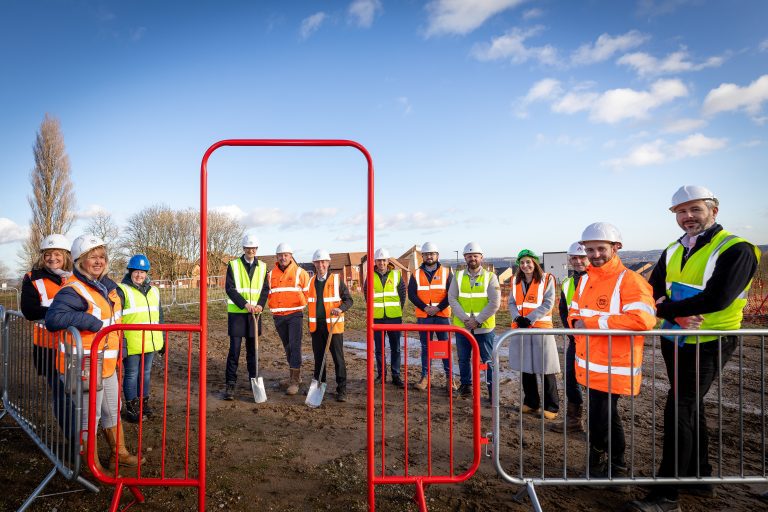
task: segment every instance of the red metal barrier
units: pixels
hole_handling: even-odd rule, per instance
[[[449,484],[463,482],[473,475],[479,466],[483,446],[489,441],[481,435],[480,412],[480,371],[488,369],[486,365],[481,363],[478,343],[472,334],[465,329],[449,325],[419,324],[375,324],[368,322],[368,366],[367,370],[368,394],[368,480],[369,510],[375,511],[375,485],[416,485],[415,499],[421,511],[426,511],[425,486],[431,484]],[[449,465],[447,474],[433,474],[432,431],[432,400],[431,371],[427,373],[429,384],[426,389],[426,409],[427,463],[426,474],[412,474],[409,462],[408,358],[408,331],[460,333],[470,342],[472,351],[471,363],[472,383],[472,460],[469,467],[459,475],[454,475],[454,406],[453,393],[448,394],[448,407]],[[384,331],[405,331],[403,375],[405,379],[403,394],[403,452],[404,470],[402,475],[386,475],[386,397],[385,378],[381,379],[380,393],[381,407],[380,473],[376,474],[375,433],[375,390],[374,379],[375,365],[373,332],[382,332],[382,365],[386,366],[386,354],[384,350]],[[430,370],[434,359],[450,358],[450,371],[452,376],[453,367],[450,341],[429,340],[428,346]],[[367,302],[370,306],[374,302],[370,295]],[[372,307],[368,306],[368,313],[372,316]]]

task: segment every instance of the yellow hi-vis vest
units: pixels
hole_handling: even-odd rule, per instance
[[[571,305],[573,297],[575,292],[574,279],[573,277],[568,277],[561,282],[561,288],[566,300],[566,304],[569,310]]]
[[[666,286],[667,296],[671,297],[671,287],[673,282],[681,283],[693,288],[703,290],[714,271],[719,255],[734,244],[747,241],[726,231],[722,230],[714,235],[711,241],[692,255],[681,270],[683,254],[686,249],[679,241],[673,243],[667,248],[666,259]],[[701,330],[736,330],[740,328],[743,317],[743,310],[747,303],[747,296],[752,282],[751,279],[741,294],[729,305],[722,310],[702,315],[704,319],[700,327]],[[719,338],[712,336],[687,336],[684,343],[695,344],[697,339],[701,342],[713,341]],[[760,252],[757,247],[752,245],[759,264],[760,258]]]
[[[318,302],[321,302],[325,313],[325,320],[328,330],[333,323],[332,334],[344,333],[344,313],[337,317],[331,317],[331,310],[340,307],[342,303],[340,295],[340,278],[336,273],[329,273],[324,284],[322,297],[317,297],[315,281],[317,276],[311,276],[309,283],[309,288],[307,297],[308,309],[308,317],[309,331],[314,333],[317,329],[317,318],[316,314],[317,310]]]
[[[382,284],[380,275],[374,271],[373,287],[374,287],[373,301],[374,313],[374,319],[381,319],[385,317],[390,318],[397,318],[402,317],[402,308],[397,288],[401,278],[399,270],[394,269],[389,271],[386,283]]]
[[[456,281],[458,288],[458,301],[465,313],[471,316],[477,316],[488,303],[488,289],[490,282],[490,273],[485,269],[481,267],[481,272],[477,277],[473,287],[470,282],[470,277],[465,269],[456,273]],[[478,328],[487,329],[493,329],[495,326],[495,315],[492,315],[481,324]],[[453,315],[453,324],[457,326],[463,327],[465,323],[459,318]]]
[[[122,312],[122,323],[129,324],[159,324],[160,302],[159,288],[151,286],[146,296],[142,292],[130,285],[121,282],[118,286],[122,289],[125,297],[125,302]],[[123,331],[126,342],[126,351],[123,356],[142,354],[142,338],[143,340],[143,352],[147,353],[161,350],[164,344],[162,331],[142,331],[127,330]]]
[[[247,270],[241,259],[237,258],[229,263],[233,275],[236,291],[250,304],[256,306],[260,297],[260,293],[262,289],[266,275],[266,264],[258,259],[251,279]],[[228,296],[227,301],[227,309],[228,313],[248,313],[247,309],[239,308]]]

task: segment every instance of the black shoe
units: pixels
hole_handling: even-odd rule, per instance
[[[347,402],[346,386],[341,385],[337,387],[336,397],[336,401],[341,402]]]
[[[143,412],[144,416],[148,419],[152,419],[154,416],[154,410],[149,404],[149,397],[143,397]]]
[[[224,394],[223,399],[227,401],[233,401],[234,399],[235,385],[233,384],[227,384],[226,387]]]
[[[472,389],[470,384],[462,384],[459,386],[458,393],[459,397],[466,398],[471,397],[472,395]]]
[[[669,499],[662,496],[655,495],[654,493],[649,493],[646,497],[641,500],[632,501],[626,504],[624,508],[625,512],[680,512],[681,510],[678,501]]]
[[[136,424],[134,423],[139,423],[140,415],[140,398],[136,398],[125,402],[125,410],[122,415],[125,422]]]
[[[396,375],[392,377],[392,383],[395,387],[402,388],[404,387],[404,384],[399,375]]]
[[[682,485],[679,487],[679,491],[681,494],[685,494],[707,498],[713,498],[717,497],[717,492],[715,487],[711,484],[697,484],[693,485]]]
[[[377,375],[374,381],[375,384],[380,384],[382,381],[382,377],[381,375]]]

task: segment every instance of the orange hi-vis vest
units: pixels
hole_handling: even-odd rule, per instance
[[[309,277],[306,271],[298,266],[295,261],[291,261],[285,270],[281,270],[276,262],[268,276],[269,286],[268,305],[273,315],[281,316],[301,311],[307,305],[306,295],[308,288]]]
[[[65,285],[74,289],[86,302],[88,306],[86,313],[92,315],[102,323],[103,327],[121,323],[122,309],[121,301],[115,288],[109,292],[109,300],[105,299],[102,295],[77,278],[75,278]],[[121,336],[119,331],[115,331],[100,340],[99,350],[103,351],[103,363],[102,378],[108,378],[114,374],[117,363]],[[84,358],[90,356],[92,342],[97,333],[95,332],[80,330]],[[71,338],[63,336],[58,356],[58,368],[63,375],[66,371],[65,355],[68,349],[75,353],[74,347],[70,349],[65,346],[65,342]]]
[[[554,276],[545,272],[542,276],[541,281],[532,281],[528,288],[527,295],[523,290],[523,282],[513,279],[511,290],[512,296],[517,308],[517,316],[526,316],[533,311],[542,305],[546,289],[550,279],[554,280]],[[552,307],[545,315],[538,320],[531,324],[531,328],[553,328],[552,313]],[[516,323],[512,322],[511,326],[513,329],[518,327]],[[511,310],[509,314],[514,314]]]
[[[587,273],[582,276],[571,303],[568,320],[571,327],[576,320],[583,320],[586,329],[636,330],[641,331],[652,329],[656,323],[655,308],[651,286],[643,277],[625,267],[617,255],[600,267],[588,266]],[[641,374],[644,340],[644,336],[610,336],[593,336],[575,335],[576,345],[576,357],[575,374],[578,382],[592,389],[624,395],[635,395],[639,394],[642,378]]]
[[[325,321],[329,330],[332,322],[336,322],[331,330],[332,334],[344,333],[344,316],[343,312],[339,317],[331,316],[331,310],[335,308],[339,308],[342,303],[340,293],[339,278],[337,274],[329,273],[324,285],[322,300],[325,312]],[[314,333],[317,329],[316,309],[318,301],[315,284],[316,276],[314,276],[310,278],[307,298],[308,308],[309,331]]]
[[[428,278],[426,273],[420,268],[416,269],[414,276],[417,286],[417,296],[426,304],[432,306],[437,306],[447,297],[447,290],[446,285],[449,273],[449,269],[442,265],[434,272],[431,282]],[[436,313],[434,317],[441,317],[450,318],[451,314],[451,307],[446,308]],[[415,307],[415,313],[417,318],[427,318],[429,315],[422,309]]]
[[[31,280],[31,272],[27,272],[27,276],[37,291],[40,297],[40,305],[44,307],[50,307],[53,299],[57,292],[65,285],[75,278],[71,276],[62,280],[61,284],[56,283],[50,279],[42,278]],[[58,333],[52,333],[39,323],[35,323],[33,327],[33,343],[34,345],[50,349],[54,348],[55,344],[59,343],[61,335]]]

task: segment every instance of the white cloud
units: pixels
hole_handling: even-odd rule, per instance
[[[670,80],[659,80],[653,83],[649,91],[638,91],[627,88],[609,90],[603,93],[594,103],[591,108],[590,119],[596,122],[613,124],[625,119],[644,119],[648,117],[650,110],[654,109],[677,98],[687,96],[688,90],[680,80],[674,79]]]
[[[326,13],[321,11],[311,15],[308,17],[302,20],[300,28],[300,37],[302,40],[306,39],[319,29],[322,24],[327,17]]]
[[[527,117],[526,107],[530,104],[537,101],[551,101],[560,96],[563,92],[560,81],[550,78],[546,78],[535,83],[529,90],[527,94],[516,101],[516,115],[521,118]]]
[[[412,106],[408,97],[402,96],[395,99],[400,108],[401,108],[404,115],[409,115],[412,110]]]
[[[535,47],[525,47],[525,41],[543,30],[543,26],[537,26],[527,29],[513,28],[505,34],[494,39],[489,43],[475,45],[471,54],[480,61],[487,61],[503,59],[509,59],[515,63],[523,63],[529,60],[536,60],[543,64],[550,65],[557,65],[559,61],[556,48],[550,45]]]
[[[753,117],[755,121],[762,125],[759,115],[762,109],[762,105],[768,98],[768,73],[760,77],[744,88],[732,83],[725,83],[714,89],[709,92],[706,97],[703,104],[703,113],[706,115],[713,115],[720,112],[743,110]]]
[[[758,49],[761,52],[768,52],[768,39],[765,39],[759,44]]]
[[[75,216],[76,219],[90,219],[95,217],[100,214],[107,214],[109,213],[105,208],[100,205],[96,204],[92,204],[86,209],[76,213]]]
[[[624,157],[606,161],[602,164],[617,170],[632,167],[642,167],[652,165],[658,165],[668,161],[700,156],[724,148],[727,144],[727,139],[706,137],[702,133],[697,133],[671,144],[662,139],[658,139],[635,147]]]
[[[704,119],[699,119],[683,118],[668,122],[665,126],[663,131],[667,133],[680,133],[689,132],[704,127],[707,123]]]
[[[239,206],[235,205],[226,205],[222,206],[219,206],[212,209],[213,211],[227,215],[235,220],[242,220],[247,214]]]
[[[647,41],[651,37],[636,30],[632,30],[624,34],[615,36],[607,34],[601,34],[595,42],[582,45],[571,55],[571,62],[575,65],[582,65],[605,61],[609,59],[615,54],[638,46]]]
[[[221,212],[243,223],[247,229],[248,228],[267,226],[277,226],[282,228],[301,227],[316,227],[325,224],[339,213],[337,208],[321,208],[309,211],[298,213],[290,213],[278,208],[260,208],[247,212],[243,210],[237,205],[224,205],[213,208],[213,211]]]
[[[535,138],[537,146],[542,147],[556,145],[554,146],[568,147],[580,150],[586,147],[588,139],[583,137],[578,137],[565,134],[562,134],[555,137],[551,137],[541,133],[538,133]]]
[[[677,10],[678,8],[687,4],[693,4],[700,3],[700,0],[639,0],[637,12],[639,16],[647,16],[651,17],[669,14]]]
[[[367,236],[366,232],[364,231],[356,234],[354,233],[348,233],[339,235],[334,238],[335,241],[350,242],[364,240],[366,240]]]
[[[452,219],[457,217],[453,215],[437,214],[431,214],[424,212],[415,212],[411,213],[398,213],[390,215],[376,215],[375,229],[390,230],[436,229],[454,225],[458,222]]]
[[[692,71],[698,71],[707,68],[721,66],[724,61],[724,57],[710,57],[704,61],[699,63],[695,63],[690,60],[687,50],[683,49],[670,54],[660,60],[646,53],[640,52],[623,55],[622,57],[617,60],[617,64],[629,66],[635,70],[639,76],[655,76],[665,74],[673,74]]]
[[[13,243],[27,239],[28,229],[20,226],[10,219],[2,217],[0,217],[0,244]]]
[[[749,148],[756,147],[760,146],[764,144],[764,141],[760,139],[751,139],[742,143],[741,146]]]
[[[447,34],[457,34],[464,35],[474,30],[483,24],[489,18],[505,10],[515,7],[525,0],[432,0],[426,7],[428,14],[428,26],[425,33],[426,37]]]
[[[376,14],[383,9],[379,0],[354,0],[350,5],[348,9],[348,15],[351,22],[356,25],[363,28],[370,28],[376,15]]]
[[[590,109],[599,97],[599,94],[590,92],[569,92],[552,105],[552,111],[557,113],[570,114]]]
[[[532,8],[523,12],[522,17],[523,20],[529,20],[539,18],[544,15],[544,10],[537,8]]]

